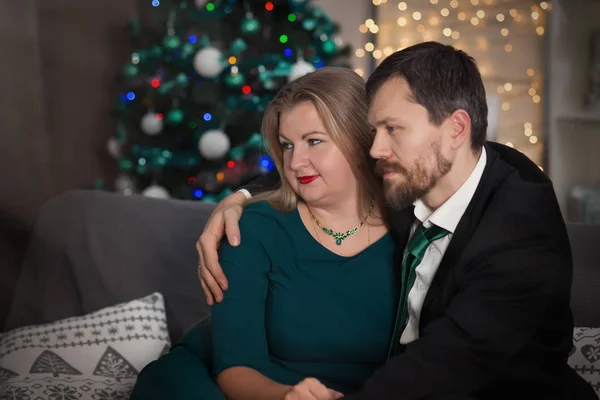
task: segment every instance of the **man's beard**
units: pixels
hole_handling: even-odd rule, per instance
[[[376,164],[376,171],[378,175],[383,176],[384,172],[398,172],[406,178],[404,182],[396,183],[391,180],[384,180],[384,191],[387,205],[396,210],[401,210],[411,205],[418,199],[426,195],[435,185],[438,181],[450,171],[452,164],[450,160],[445,159],[441,153],[440,144],[437,142],[432,145],[433,154],[436,162],[436,167],[432,174],[428,174],[427,167],[427,160],[421,157],[417,159],[410,170],[408,170],[396,163],[379,159]]]

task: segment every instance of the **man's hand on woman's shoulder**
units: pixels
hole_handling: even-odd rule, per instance
[[[241,237],[238,223],[241,217],[244,203],[247,201],[245,194],[237,192],[219,202],[211,214],[205,226],[203,231],[196,244],[196,248],[199,256],[198,271],[198,275],[204,292],[206,296],[208,305],[213,305],[215,301],[220,302],[223,298],[223,290],[227,289],[227,280],[218,261],[218,247],[225,234],[231,246],[238,246],[241,240]]]

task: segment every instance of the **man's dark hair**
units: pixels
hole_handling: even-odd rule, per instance
[[[471,144],[474,151],[480,150],[486,142],[487,120],[488,111],[485,91],[481,75],[473,58],[464,52],[447,45],[436,42],[425,42],[406,48],[387,57],[376,69],[366,83],[368,101],[371,103],[376,92],[385,82],[395,77],[403,77],[411,88],[413,100],[427,109],[430,121],[438,126],[457,109],[463,109],[470,115],[472,127],[471,138]]]

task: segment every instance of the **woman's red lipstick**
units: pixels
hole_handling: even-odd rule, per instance
[[[299,180],[300,184],[308,184],[318,178],[318,175],[314,175],[312,176],[306,176],[298,177],[298,182]]]

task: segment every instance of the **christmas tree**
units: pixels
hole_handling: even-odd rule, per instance
[[[116,109],[116,134],[108,141],[108,152],[118,160],[120,171],[113,188],[124,194],[141,193],[152,197],[194,199],[213,202],[220,200],[237,187],[272,169],[272,162],[265,153],[260,128],[263,113],[269,102],[285,83],[325,65],[350,67],[346,64],[350,49],[342,43],[338,35],[339,28],[323,11],[308,0],[213,0],[147,0],[158,22],[150,26],[143,26],[135,19],[127,26],[133,42],[131,58],[126,62],[119,77],[120,93]]]

